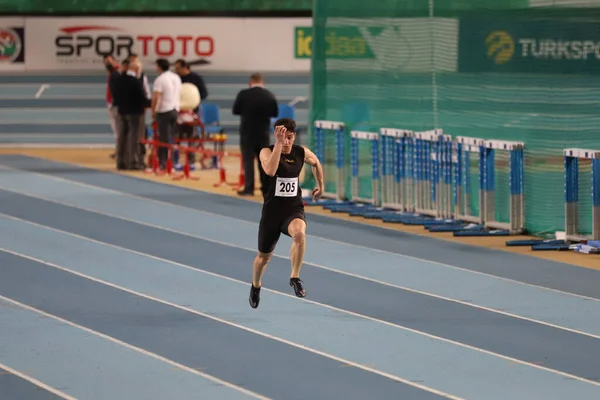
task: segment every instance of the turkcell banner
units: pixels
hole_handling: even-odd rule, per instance
[[[459,30],[459,72],[568,73],[600,73],[600,22],[595,22],[544,20],[461,20]]]

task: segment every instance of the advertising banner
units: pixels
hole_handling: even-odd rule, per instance
[[[293,57],[294,25],[311,23],[309,18],[288,19],[284,20],[229,18],[27,18],[25,25],[27,33],[26,42],[28,48],[27,70],[99,70],[102,66],[102,59],[105,54],[111,54],[120,60],[132,53],[138,54],[145,66],[152,65],[157,58],[166,58],[172,62],[180,58],[190,61],[204,60],[208,63],[205,70],[228,71],[309,71],[310,62],[300,62]]]
[[[26,50],[25,35],[25,20],[22,18],[0,18],[0,71],[21,71],[25,70],[25,54]]]
[[[458,21],[454,19],[440,18],[372,18],[350,21],[345,25],[327,27],[322,38],[325,43],[325,55],[328,69],[342,69],[422,72],[431,70],[456,71],[457,65]],[[294,57],[298,59],[310,59],[312,56],[314,36],[312,26],[295,26]]]
[[[461,20],[460,25],[459,60],[459,72],[468,72],[546,73],[550,74],[563,73],[600,73],[600,22],[541,20],[484,20]]]

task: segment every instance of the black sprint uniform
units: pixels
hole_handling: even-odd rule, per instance
[[[305,220],[305,215],[300,186],[299,177],[304,165],[305,155],[305,149],[298,145],[293,145],[290,154],[281,154],[279,165],[275,175],[267,178],[268,188],[263,205],[258,236],[258,250],[262,253],[269,253],[273,251],[282,233],[289,236],[288,227],[291,221],[297,218]],[[273,150],[274,144],[268,147]]]

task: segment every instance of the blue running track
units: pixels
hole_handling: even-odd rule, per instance
[[[297,299],[289,285],[289,238],[283,237],[267,270],[260,307],[255,310],[248,306],[249,283],[256,246],[260,204],[25,156],[0,155],[0,384],[2,400],[63,399],[105,400],[110,399],[326,399],[330,400],[369,399],[591,399],[600,399],[600,272],[590,269],[372,227],[308,213],[307,257],[301,274],[309,297]]]

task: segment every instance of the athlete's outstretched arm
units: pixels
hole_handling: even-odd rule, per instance
[[[319,189],[322,193],[324,190],[324,177],[322,165],[316,155],[308,148],[304,147],[305,151],[305,163],[312,167],[312,172],[315,177]]]
[[[283,138],[286,132],[286,128],[282,126],[276,126],[275,129],[275,142],[274,147],[272,152],[269,148],[263,148],[261,151],[259,156],[262,167],[266,174],[271,177],[275,175],[279,165],[283,142]]]

